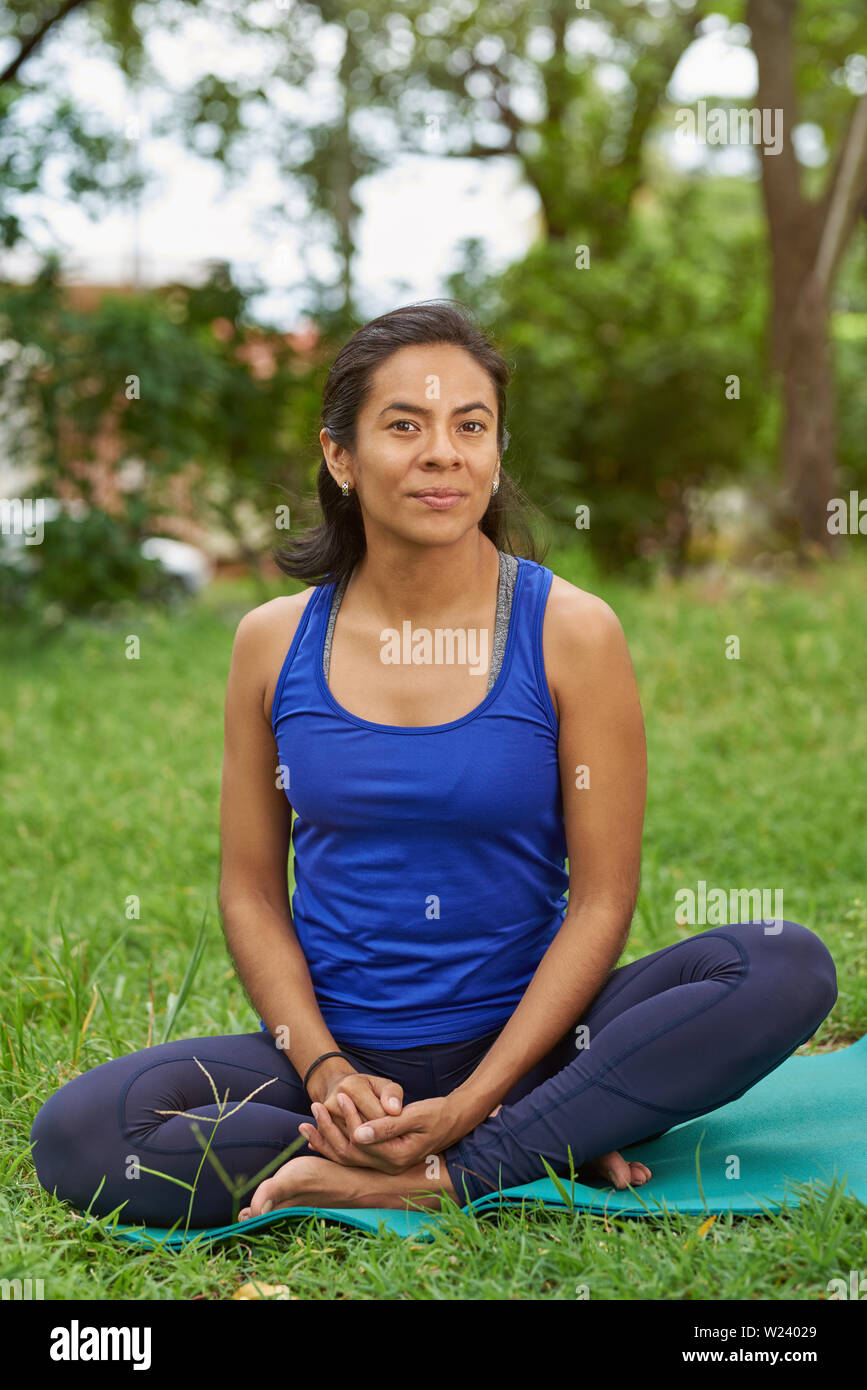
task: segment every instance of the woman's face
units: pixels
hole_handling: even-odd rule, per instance
[[[496,392],[488,374],[465,349],[447,343],[404,347],[389,357],[373,374],[369,396],[358,416],[355,455],[335,446],[324,429],[319,437],[338,484],[346,479],[357,491],[367,530],[372,526],[423,544],[453,543],[479,523],[488,505],[498,469]],[[452,494],[440,502],[423,501],[419,494],[433,489]]]

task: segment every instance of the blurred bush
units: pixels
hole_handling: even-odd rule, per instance
[[[589,245],[589,269],[577,268],[575,247],[562,241],[538,243],[522,261],[494,280],[465,272],[452,279],[454,290],[483,310],[515,372],[509,406],[510,447],[504,459],[559,529],[558,543],[588,546],[600,568],[649,573],[646,562],[658,554],[676,570],[689,559],[692,493],[774,473],[778,398],[769,387],[764,360],[765,295],[755,290],[766,279],[765,255],[754,205],[757,190],[698,188],[686,185],[649,200],[632,222],[633,235],[611,260],[604,244]],[[589,528],[575,530],[576,506],[590,507]]]
[[[62,511],[55,519],[46,521],[43,543],[0,550],[0,602],[6,618],[52,626],[69,614],[104,611],[127,600],[170,601],[182,592],[177,580],[156,560],[146,559],[141,552],[138,528],[128,520],[93,508],[79,518]]]

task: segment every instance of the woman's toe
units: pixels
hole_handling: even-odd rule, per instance
[[[614,1187],[621,1191],[631,1180],[631,1170],[623,1159],[611,1161],[608,1166],[608,1175]]]
[[[274,1193],[271,1189],[271,1180],[261,1183],[252,1197],[249,1207],[245,1209],[248,1216],[257,1216],[267,1214],[274,1205]]]

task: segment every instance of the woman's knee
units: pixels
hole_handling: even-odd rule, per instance
[[[803,1011],[805,1027],[812,1023],[815,1028],[830,1012],[839,996],[835,964],[829,948],[816,932],[799,923],[778,918],[772,924],[763,924],[763,934],[769,945],[764,955],[764,964],[772,970],[786,994]]]
[[[106,1107],[91,1079],[93,1072],[73,1078],[48,1097],[34,1117],[30,1135],[32,1155],[37,1177],[42,1187],[64,1199],[80,1206],[84,1188],[94,1177],[88,1170],[94,1157],[106,1153],[110,1146],[107,1128],[109,1117]]]

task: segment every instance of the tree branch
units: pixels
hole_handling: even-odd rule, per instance
[[[630,198],[642,181],[641,153],[650,124],[666,93],[672,76],[682,56],[695,37],[695,33],[701,14],[695,13],[692,17],[684,16],[675,31],[676,36],[671,43],[661,47],[659,55],[659,68],[665,80],[655,74],[657,80],[643,84],[636,80],[635,68],[630,75],[636,90],[636,95],[624,148],[621,164],[633,170]]]
[[[760,109],[781,110],[783,118],[783,140],[780,152],[772,156],[762,153],[762,181],[772,242],[777,244],[792,236],[794,228],[801,224],[804,212],[800,172],[790,134],[797,123],[797,101],[795,83],[794,29],[797,0],[748,0],[746,20],[752,34],[752,47],[758,63],[758,87],[756,104]]]
[[[856,223],[867,192],[867,93],[859,100],[853,111],[829,194],[826,214],[815,262],[814,273],[823,289],[828,289]]]
[[[39,27],[23,43],[17,55],[0,75],[0,83],[10,82],[16,78],[19,69],[41,43],[50,30],[57,26],[74,10],[87,2],[87,0],[64,0],[59,9],[51,16],[47,17]]]

